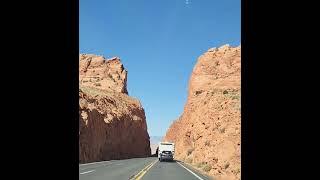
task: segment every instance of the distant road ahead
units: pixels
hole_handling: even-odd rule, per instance
[[[137,158],[122,160],[116,160],[84,164],[79,164],[79,180],[127,180],[131,179],[142,180],[204,180],[209,180],[210,178],[193,169],[193,168],[181,162],[176,161],[174,162],[159,162],[156,157],[150,157],[146,158]]]

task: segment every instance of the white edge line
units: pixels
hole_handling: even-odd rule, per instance
[[[84,174],[86,174],[94,171],[96,170],[92,170],[88,171],[80,173],[81,175]]]
[[[82,166],[94,164],[97,164],[107,162],[111,162],[120,161],[122,160],[109,160],[107,161],[101,161],[89,163],[81,164],[79,164],[79,167]],[[128,159],[122,159],[125,160],[130,160]],[[139,159],[141,158],[137,158],[135,159]]]
[[[113,162],[113,160],[109,160],[111,161],[105,161],[95,162],[83,164],[79,164],[79,167],[86,165],[97,164],[107,162]]]
[[[203,179],[193,172],[181,164],[182,163],[177,162],[177,163],[187,170],[192,174],[198,178],[198,179],[203,180]]]

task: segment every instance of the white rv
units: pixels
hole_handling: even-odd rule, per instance
[[[171,160],[171,162],[174,158],[174,154],[175,148],[174,143],[166,142],[160,142],[158,148],[158,158],[160,162],[164,160]]]

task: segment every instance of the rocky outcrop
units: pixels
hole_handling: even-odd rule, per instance
[[[185,106],[183,114],[171,125],[166,134],[165,140],[176,142],[176,158],[192,164],[218,179],[240,179],[240,132],[241,128],[240,103],[240,92],[241,50],[240,46],[235,48],[225,45],[219,48],[211,48],[199,58],[193,70],[189,83],[188,99]]]
[[[127,73],[118,57],[110,60],[105,60],[102,56],[86,55],[80,55],[80,78],[79,101],[79,163],[85,163],[92,162],[115,159],[123,159],[137,157],[145,157],[150,156],[150,145],[144,109],[139,101],[127,95],[126,83]]]
[[[127,87],[127,72],[124,68],[119,58],[115,57],[107,60],[102,56],[93,55],[89,54],[80,54],[80,60],[79,67],[80,65],[79,73],[79,77],[80,83],[84,86],[95,87],[100,89],[119,92],[128,94]]]

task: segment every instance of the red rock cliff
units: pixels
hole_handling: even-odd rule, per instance
[[[127,79],[127,72],[124,68],[119,58],[115,58],[107,60],[100,56],[82,54],[80,57],[80,72],[79,109],[79,163],[85,163],[105,160],[118,159],[122,159],[136,157],[146,157],[150,155],[150,147],[149,136],[147,131],[147,127],[145,113],[143,108],[139,101],[127,95],[126,81]]]
[[[176,155],[177,159],[183,160],[196,166],[211,175],[219,179],[240,179],[240,122],[240,92],[241,50],[240,46],[235,48],[225,45],[219,48],[211,48],[199,58],[193,70],[189,83],[189,87],[188,98],[182,116],[171,125],[166,134],[165,140],[176,142]]]
[[[115,57],[107,60],[102,56],[93,55],[87,54],[80,54],[80,64],[79,75],[80,83],[84,86],[94,87],[105,90],[114,91],[122,93],[128,94],[127,89],[127,72],[124,68],[119,58]]]

